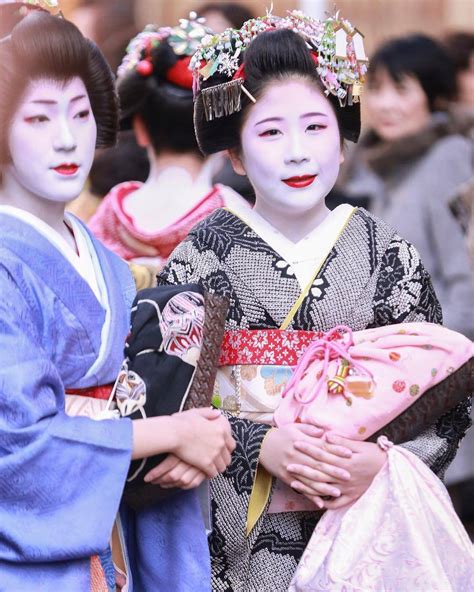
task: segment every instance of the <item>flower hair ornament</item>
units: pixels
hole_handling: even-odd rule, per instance
[[[241,109],[241,93],[245,92],[254,103],[255,101],[245,87],[245,74],[242,60],[242,56],[254,38],[262,32],[283,29],[289,29],[300,35],[305,41],[315,63],[315,68],[324,87],[327,96],[332,95],[337,97],[340,107],[351,106],[359,101],[367,70],[368,59],[365,53],[362,34],[348,21],[339,17],[339,12],[323,21],[319,21],[297,10],[288,11],[286,17],[278,17],[269,12],[264,16],[245,22],[241,29],[228,29],[218,35],[206,35],[191,60],[190,67],[193,72],[195,96],[200,89],[200,84],[217,73],[229,77],[231,80],[201,90],[205,115],[207,121],[233,114]]]
[[[188,19],[180,19],[178,27],[157,27],[153,25],[147,25],[144,30],[131,40],[127,48],[125,56],[117,72],[119,80],[131,72],[135,71],[145,77],[150,76],[153,72],[152,51],[165,41],[170,45],[176,55],[185,58],[179,60],[168,70],[166,77],[168,81],[184,88],[192,88],[193,81],[192,74],[189,69],[189,63],[192,55],[196,52],[203,37],[211,33],[210,29],[205,27],[203,18],[197,18],[196,13],[191,12]]]
[[[0,5],[13,4],[19,4],[32,7],[41,8],[45,10],[49,10],[58,7],[58,0],[17,0],[19,1],[13,0],[0,0]]]

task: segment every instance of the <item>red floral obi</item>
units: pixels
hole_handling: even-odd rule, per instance
[[[81,389],[66,389],[66,395],[77,395],[85,397],[89,397],[95,399],[108,400],[112,391],[114,385],[111,382],[110,384]]]
[[[263,330],[240,330],[226,331],[221,348],[221,355],[219,361],[219,366],[246,365],[266,365],[295,366],[308,345],[315,339],[320,337],[324,334],[320,332],[298,330],[294,331],[274,329]]]
[[[280,330],[276,329],[240,330],[226,331],[221,348],[221,352],[214,393],[213,404],[241,417],[267,423],[273,423],[273,414],[281,400],[281,394],[292,374],[293,369],[308,346],[313,340],[321,336],[321,332]]]

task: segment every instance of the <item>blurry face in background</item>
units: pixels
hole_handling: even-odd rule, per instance
[[[210,28],[214,33],[218,34],[222,33],[226,29],[232,27],[232,24],[225,17],[220,11],[209,10],[199,15],[205,18],[205,23],[206,27]]]
[[[427,125],[431,117],[428,100],[418,80],[413,76],[404,75],[397,83],[390,75],[387,70],[379,69],[370,76],[364,98],[370,123],[375,132],[385,141],[392,141],[415,134]]]
[[[281,216],[281,223],[295,215],[299,217],[324,205],[324,199],[336,182],[340,165],[343,159],[338,124],[335,113],[330,103],[320,90],[310,83],[296,78],[286,81],[278,81],[270,84],[249,111],[241,132],[241,150],[239,154],[232,152],[231,157],[236,172],[247,175],[256,193],[256,210],[266,218],[270,211],[274,220],[276,215]]]
[[[82,80],[76,77],[65,83],[45,79],[38,79],[29,84],[14,116],[9,130],[8,143],[11,160],[3,172],[7,178],[9,175],[21,194],[21,190],[38,198],[58,202],[67,202],[78,196],[81,191],[88,176],[93,161],[96,141],[97,129],[86,89]]]
[[[458,92],[458,102],[469,107],[474,108],[474,53],[470,54],[469,67],[457,74]]]

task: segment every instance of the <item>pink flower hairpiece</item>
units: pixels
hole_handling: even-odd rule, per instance
[[[157,27],[153,25],[147,25],[144,30],[132,39],[127,47],[126,54],[118,69],[118,79],[122,78],[129,72],[134,70],[145,77],[151,75],[153,71],[151,52],[166,40],[177,56],[192,56],[198,48],[203,37],[209,34],[210,30],[204,26],[204,19],[197,17],[196,13],[191,12],[188,19],[180,19],[179,25],[172,27]]]

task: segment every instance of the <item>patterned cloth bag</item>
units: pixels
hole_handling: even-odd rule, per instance
[[[474,563],[473,546],[453,508],[448,493],[442,483],[422,461],[405,449],[395,446],[388,451],[388,460],[367,491],[354,504],[335,510],[328,510],[319,521],[299,564],[289,589],[292,592],[427,592],[464,592],[474,589]]]
[[[337,327],[312,343],[304,353],[282,395],[282,400],[274,416],[276,425],[280,426],[297,421],[314,424],[352,439],[365,440],[383,428],[383,433],[396,442],[400,442],[390,425],[396,419],[398,433],[402,424],[411,424],[417,434],[422,423],[429,425],[444,412],[452,408],[472,392],[471,359],[474,354],[474,344],[462,335],[438,325],[427,323],[407,323],[354,332],[345,326]],[[463,388],[459,388],[458,379],[461,375],[466,377]],[[450,381],[450,376],[462,371]],[[415,434],[405,435],[406,439]],[[403,413],[407,419],[403,422]]]
[[[290,592],[351,592],[419,590],[459,592],[474,588],[474,558],[472,545],[451,504],[448,493],[441,482],[423,462],[407,450],[393,445],[382,433],[399,442],[409,439],[473,391],[473,343],[463,336],[440,326],[424,323],[412,323],[361,331],[353,334],[347,327],[338,327],[310,345],[301,359],[283,394],[283,400],[275,415],[277,425],[298,421],[308,422],[353,439],[376,439],[381,447],[388,450],[387,462],[364,495],[352,504],[339,509],[326,511],[318,524],[302,557],[290,587]],[[287,489],[281,488],[274,491],[271,502],[275,511],[282,511],[289,503]]]
[[[408,441],[430,426],[442,415],[454,407],[474,391],[474,344],[462,335],[438,325],[427,323],[406,323],[355,332],[344,326],[337,327],[311,343],[301,358],[282,395],[282,400],[274,415],[274,423],[279,426],[298,421],[310,423],[352,439],[375,441],[382,433],[395,443]],[[268,512],[307,511],[315,508],[308,499],[296,493],[277,479]]]

